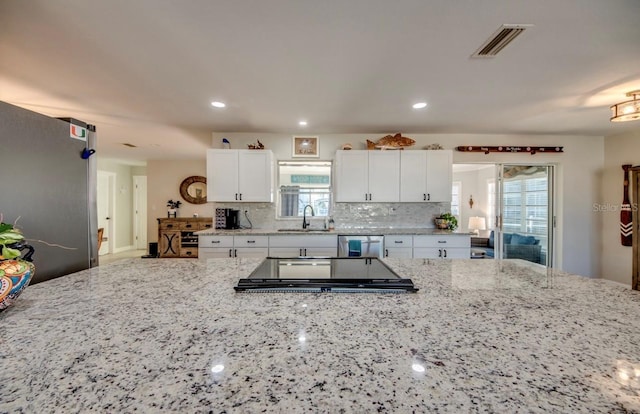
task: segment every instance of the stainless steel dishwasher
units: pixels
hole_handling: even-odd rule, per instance
[[[384,236],[380,235],[338,235],[338,257],[375,257],[382,258],[383,256]]]

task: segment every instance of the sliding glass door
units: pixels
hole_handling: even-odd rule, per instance
[[[553,255],[553,165],[519,165],[499,164],[497,168],[498,184],[496,194],[496,207],[495,239],[494,243],[498,248],[496,252],[496,258],[512,259],[521,259],[551,267]]]

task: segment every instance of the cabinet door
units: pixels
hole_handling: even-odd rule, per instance
[[[160,231],[160,239],[158,243],[160,257],[180,257],[180,231]]]
[[[337,257],[337,247],[331,248],[308,247],[310,248],[304,248],[303,254],[307,257]]]
[[[264,247],[265,248],[252,248],[241,247],[237,248],[234,248],[235,257],[246,258],[264,258],[268,256],[268,248]]]
[[[233,257],[233,248],[202,248],[202,247],[198,249],[198,259],[205,259],[224,258],[228,258]]]
[[[413,237],[410,235],[385,235],[384,240],[385,249],[384,252],[384,257],[405,258],[412,258],[413,254],[412,245],[413,247]]]
[[[238,187],[239,201],[248,202],[273,202],[273,194],[272,181],[273,171],[272,152],[264,150],[238,150],[239,162]]]
[[[362,150],[338,150],[336,153],[336,160],[335,173],[336,171],[335,184],[336,189],[335,198],[335,202],[362,202],[367,201],[369,192],[368,185],[368,151]]]
[[[385,248],[384,255],[385,257],[396,258],[412,258],[413,256],[413,249],[409,247],[400,248],[396,247],[387,247],[389,248]]]
[[[444,250],[444,258],[455,259],[469,259],[470,257],[470,248],[447,248],[445,249]]]
[[[238,152],[233,150],[221,150],[211,149],[207,151],[207,160],[206,164],[207,170],[207,201],[237,201],[238,195]]]
[[[422,202],[427,201],[427,151],[419,150],[412,151],[401,151],[400,162],[400,202]]]
[[[432,150],[427,152],[427,192],[429,201],[438,202],[451,202],[452,192],[452,151],[448,150]]]
[[[444,253],[443,248],[431,247],[413,247],[413,258],[429,258],[431,259],[444,258]]]
[[[368,154],[368,175],[369,201],[376,202],[398,202],[400,199],[400,151],[394,150],[388,150],[384,151],[366,151]]]
[[[303,255],[303,248],[299,247],[269,247],[268,252],[270,257],[286,258],[299,257]]]

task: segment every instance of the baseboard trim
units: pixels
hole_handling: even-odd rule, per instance
[[[119,247],[120,248],[115,248],[113,253],[119,253],[132,250],[136,250],[135,247],[136,246],[130,245],[129,246]]]

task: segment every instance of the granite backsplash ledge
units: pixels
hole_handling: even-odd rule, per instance
[[[442,213],[449,212],[451,208],[450,203],[445,202],[435,203],[335,203],[332,207],[332,216],[335,222],[336,228],[350,229],[365,228],[434,228],[433,219]],[[276,219],[276,203],[213,203],[211,215],[215,216],[215,208],[230,208],[240,210],[240,225],[245,228],[250,227],[262,229],[270,229],[291,228],[293,224],[301,219]],[[325,219],[311,217],[312,227],[322,227]]]

